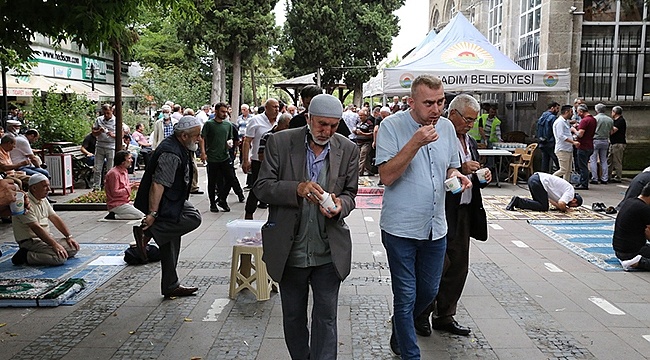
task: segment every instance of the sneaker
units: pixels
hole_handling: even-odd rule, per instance
[[[116,220],[116,214],[113,212],[109,212],[104,218],[104,219],[109,220]]]
[[[225,212],[229,212],[231,210],[228,205],[227,202],[223,201],[220,201],[216,204]]]
[[[27,258],[28,250],[23,248],[19,248],[18,250],[13,256],[11,260],[14,265],[22,265],[27,263]]]
[[[401,356],[401,351],[400,351],[398,342],[395,336],[395,328],[394,317],[391,317],[391,319],[392,329],[389,343],[390,345],[390,349],[394,356]]]
[[[599,203],[597,202],[592,204],[592,211],[599,212],[604,212],[606,208],[606,207],[603,203]]]
[[[615,178],[614,179],[610,179],[609,182],[614,183],[619,183],[623,182],[619,179]]]
[[[597,185],[600,183],[596,180],[592,180],[588,183],[595,185]]]
[[[620,260],[622,266],[625,271],[629,271],[635,268],[636,266],[640,261],[642,257],[641,255],[638,255],[633,258],[628,260]]]
[[[219,209],[218,209],[216,204],[211,204],[210,207],[210,212],[218,213],[219,211]]]

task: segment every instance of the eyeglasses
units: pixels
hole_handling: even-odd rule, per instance
[[[468,124],[472,123],[476,121],[476,118],[472,119],[464,117],[462,113],[456,109],[454,109],[459,116]]]

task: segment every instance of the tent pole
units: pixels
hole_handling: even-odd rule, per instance
[[[515,121],[515,130],[518,131],[519,131],[519,120],[516,115],[516,109],[515,92],[513,92],[511,93],[512,99],[511,97],[512,105],[513,118]]]

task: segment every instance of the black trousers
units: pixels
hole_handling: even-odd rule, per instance
[[[459,205],[457,216],[454,237],[447,236],[447,245],[443,270],[443,274],[440,283],[438,293],[435,300],[435,315],[431,321],[437,325],[444,325],[450,323],[454,320],[453,316],[456,315],[457,305],[463,291],[468,274],[469,258],[470,236],[470,213],[471,209],[469,205]]]
[[[336,359],[338,347],[337,332],[337,310],[339,290],[341,282],[332,263],[319,266],[302,268],[287,266],[279,285],[282,303],[283,325],[286,345],[293,360],[325,360]],[[311,287],[313,302],[311,317],[311,332],[308,327],[308,299]]]
[[[245,211],[246,214],[253,214],[257,207],[258,203],[258,199],[254,192],[251,188],[246,202]],[[251,160],[251,184],[253,185],[257,180],[261,166],[261,162],[256,160]]]
[[[516,208],[525,209],[536,211],[548,211],[549,207],[548,194],[546,190],[544,189],[538,174],[533,174],[528,180],[528,184],[529,190],[532,196],[532,199],[523,198],[519,198],[515,206]]]
[[[229,159],[222,162],[207,162],[208,188],[208,194],[211,205],[215,205],[215,193],[218,193],[216,202],[225,202],[233,184],[237,181],[232,165]]]

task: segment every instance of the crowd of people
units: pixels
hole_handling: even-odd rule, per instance
[[[470,239],[487,240],[487,222],[481,191],[496,175],[480,161],[478,149],[501,141],[501,125],[496,106],[481,106],[473,95],[459,94],[447,105],[443,84],[438,78],[423,74],[412,81],[410,96],[395,97],[389,106],[346,106],[314,84],[304,87],[300,94],[303,107],[287,106],[272,97],[254,111],[244,103],[235,119],[227,102],[202,106],[198,113],[174,103],[165,104],[156,116],[151,135],[145,135],[145,124],[137,124],[133,133],[125,126],[123,148],[115,149],[115,119],[112,106],[104,104],[81,148],[94,170],[93,189],[106,189],[108,219],[141,219],[133,229],[137,252],[146,261],[146,246],[152,238],[161,249],[161,294],[167,298],[193,295],[200,289],[181,285],[177,272],[182,236],[201,226],[202,214],[192,203],[190,195],[204,193],[198,186],[197,156],[206,167],[209,212],[229,212],[228,195],[234,191],[240,203],[245,202],[245,219],[252,219],[257,208],[268,208],[268,219],[262,230],[264,257],[269,275],[280,284],[285,341],[292,359],[334,359],[337,352],[337,309],[340,284],[350,274],[352,238],[344,219],[353,211],[360,177],[378,174],[384,190],[380,222],[381,236],[390,268],[393,299],[391,350],[404,359],[420,359],[416,335],[431,336],[432,329],[467,336],[473,331],[455,320],[456,310],[468,275]],[[549,203],[562,212],[582,205],[583,199],[575,190],[587,190],[590,185],[622,181],[622,154],[625,147],[625,123],[620,106],[613,107],[609,118],[603,104],[595,105],[596,117],[579,98],[570,106],[552,102],[536,123],[536,136],[542,155],[542,169],[527,179],[532,199],[514,196],[505,209],[549,210]],[[19,245],[13,264],[61,264],[80,249],[70,230],[45,198],[50,190],[48,176],[29,146],[39,136],[36,130],[17,135],[20,123],[13,119],[0,142],[0,168],[7,178],[0,182],[0,215],[8,215],[8,205],[20,191],[26,191],[27,212],[13,217],[14,236]],[[650,253],[646,242],[650,235],[650,169],[636,177],[619,209],[612,244],[625,269],[650,269]],[[137,164],[140,156],[145,169],[141,182],[131,182],[128,175]],[[247,198],[235,173],[237,158],[247,178]],[[445,192],[447,181],[457,181],[460,191]],[[570,184],[574,163],[580,174],[577,186]],[[50,221],[63,237],[57,238],[50,233]],[[311,320],[308,314],[310,288],[313,298]],[[134,190],[138,190],[133,204],[130,200]]]

